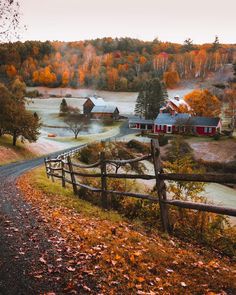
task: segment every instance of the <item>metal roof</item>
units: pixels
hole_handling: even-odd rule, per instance
[[[191,116],[190,114],[183,113],[172,115],[168,113],[160,113],[154,122],[158,125],[175,125],[176,123],[180,123],[181,120],[183,120],[183,124],[186,126],[200,126],[217,127],[220,121],[220,118],[202,117],[195,116]]]
[[[207,117],[199,117],[195,116],[197,117],[192,117],[190,118],[188,123],[190,124],[188,125],[201,126],[206,126],[213,127],[217,127],[218,123],[219,125],[220,119],[221,118],[215,117],[217,118]]]
[[[160,113],[155,120],[154,123],[158,125],[173,125],[179,120],[188,120],[190,117],[190,115],[185,113],[183,113],[172,115],[168,113]]]
[[[117,110],[115,109],[119,110],[118,109],[115,105],[111,105],[107,104],[105,105],[95,105],[92,110],[91,113],[113,113]]]
[[[84,104],[86,103],[88,99],[90,99],[94,105],[95,106],[102,106],[106,105],[106,103],[103,99],[103,98],[95,96],[90,96],[92,97],[87,97],[87,98]]]

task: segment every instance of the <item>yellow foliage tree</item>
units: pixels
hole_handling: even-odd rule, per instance
[[[219,116],[219,115],[221,111],[221,104],[218,98],[212,94],[209,90],[195,90],[185,96],[184,99],[187,103],[191,109],[191,113],[194,115],[200,116],[213,117]]]

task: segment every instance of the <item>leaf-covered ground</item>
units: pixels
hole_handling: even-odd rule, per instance
[[[37,269],[34,264],[30,273],[36,281],[51,279],[54,280],[55,290],[50,291],[59,294],[203,294],[236,294],[236,267],[235,262],[214,252],[165,235],[160,232],[143,229],[138,223],[130,223],[114,212],[107,212],[73,196],[70,189],[62,189],[60,183],[53,183],[46,178],[42,169],[36,169],[20,178],[18,185],[23,195],[24,200],[31,205],[31,214],[35,214],[35,218],[40,218],[42,225],[48,229],[48,242],[53,250],[53,258],[49,250],[39,254]],[[22,254],[27,250],[22,244]],[[37,235],[37,228],[31,238]],[[36,237],[36,246],[38,241]]]

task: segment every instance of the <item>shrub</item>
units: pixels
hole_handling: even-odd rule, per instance
[[[42,93],[41,95],[37,89],[35,90],[34,90],[26,92],[26,97],[31,98],[35,98],[43,96],[42,95]]]
[[[148,144],[148,145],[139,141],[135,140],[130,140],[126,145],[128,146],[126,147],[133,149],[138,152],[143,153],[149,153],[150,151],[150,144]]]
[[[217,133],[213,136],[214,140],[219,140],[220,139],[220,135],[221,134]]]
[[[159,144],[160,146],[164,146],[168,144],[168,140],[169,140],[167,136],[163,135],[159,135],[158,138]]]

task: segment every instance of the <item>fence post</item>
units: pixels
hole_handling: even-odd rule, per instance
[[[168,206],[163,201],[167,200],[166,191],[166,186],[164,180],[159,179],[159,174],[162,173],[162,169],[160,153],[160,148],[158,140],[151,139],[151,147],[153,160],[155,173],[156,179],[156,184],[159,201],[160,210],[161,218],[162,225],[165,232],[170,232],[170,226],[168,212]]]
[[[102,201],[102,205],[104,208],[108,208],[108,206],[107,191],[106,193],[107,187],[106,170],[105,153],[103,150],[100,154],[101,168],[101,188],[102,190],[101,195]]]
[[[50,162],[50,158],[48,159],[49,161],[49,168],[50,174],[54,174],[53,173],[53,170],[51,160]],[[51,179],[53,183],[54,181],[54,177],[51,175]]]
[[[61,162],[61,170],[62,182],[62,186],[64,189],[66,185],[65,181],[65,177],[64,164],[64,160],[62,157]]]
[[[44,158],[44,162],[47,176],[48,180],[49,179],[48,170],[47,162],[48,158]]]
[[[67,157],[68,166],[70,173],[71,179],[73,190],[75,195],[77,195],[78,192],[77,189],[76,181],[75,176],[73,171],[73,167],[72,165],[70,156]]]

